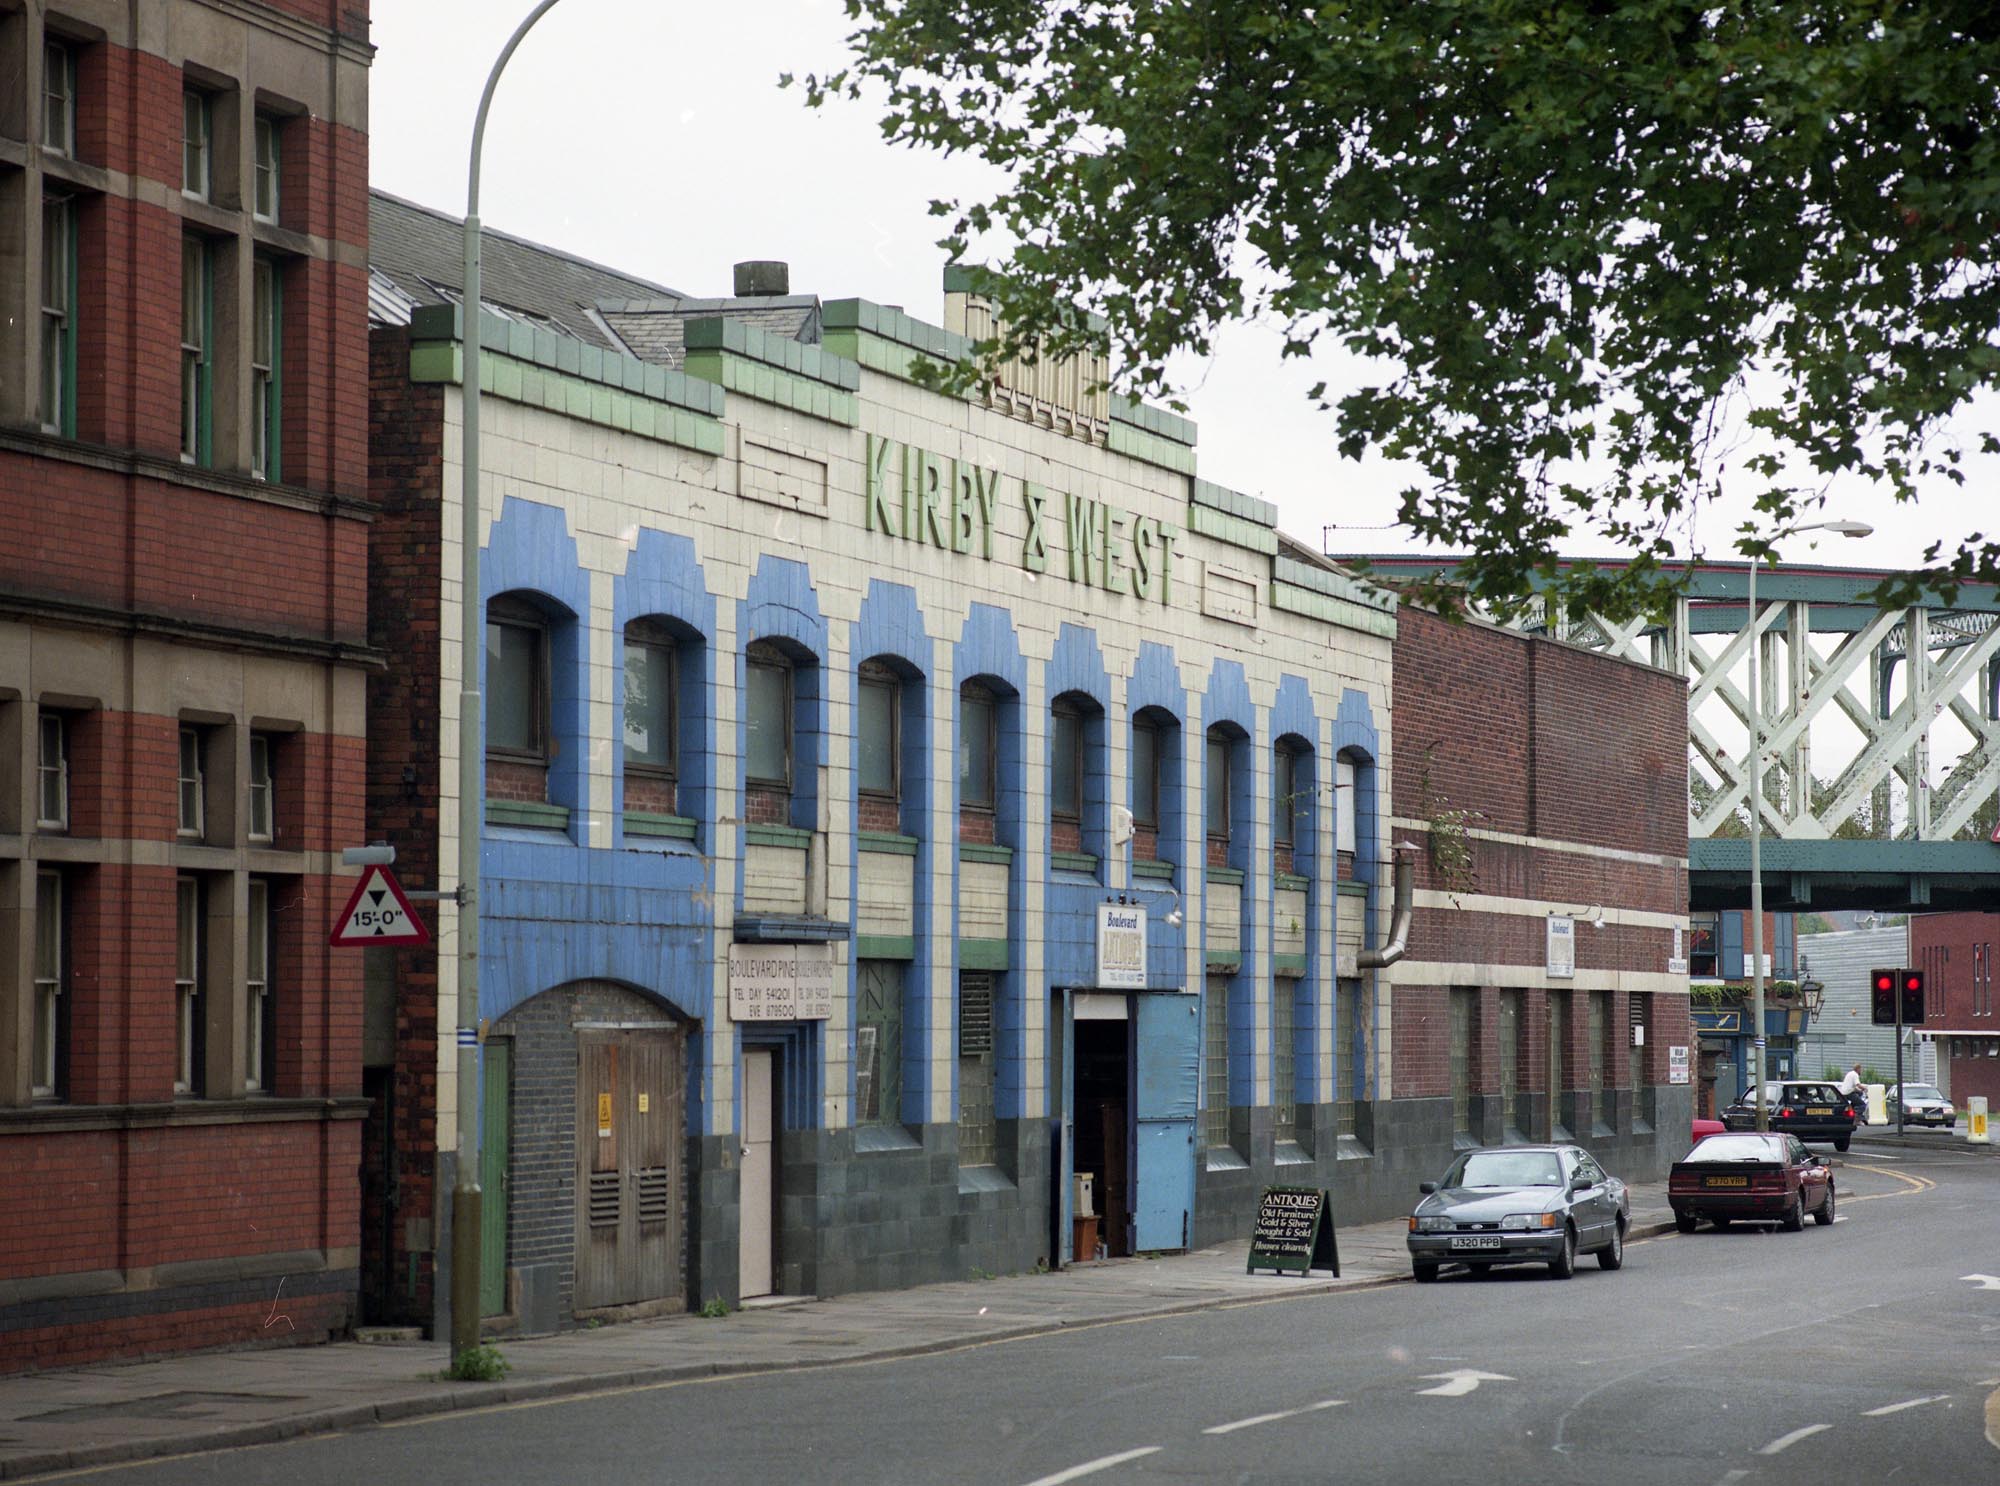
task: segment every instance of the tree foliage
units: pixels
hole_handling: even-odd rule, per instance
[[[1318,397],[1337,414],[1338,448],[1414,461],[1425,479],[1402,495],[1401,521],[1417,535],[1471,554],[1461,573],[1483,599],[1504,601],[1543,583],[1613,614],[1655,605],[1671,587],[1671,527],[1724,486],[1754,488],[1755,512],[1734,543],[1754,556],[1812,512],[1835,476],[1872,479],[1909,501],[1925,481],[1964,478],[1945,421],[2000,373],[1994,245],[2000,183],[2000,9],[1987,0],[1225,0],[850,0],[852,60],[805,83],[810,101],[884,93],[889,139],[984,157],[1012,182],[992,198],[933,203],[955,257],[989,231],[1018,245],[987,281],[1006,328],[986,353],[1055,355],[1107,341],[1133,391],[1161,395],[1175,352],[1204,352],[1225,321],[1259,315],[1286,324],[1291,355],[1334,342],[1384,368],[1369,384]],[[1970,532],[1940,542],[1885,602],[2000,574],[2000,543]],[[1556,565],[1556,550],[1576,529],[1607,536],[1636,560],[1621,575]]]

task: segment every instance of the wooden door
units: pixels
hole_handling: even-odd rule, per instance
[[[577,1193],[575,1311],[667,1299],[680,1295],[682,1148],[682,1037],[673,1030],[647,1028],[578,1034]]]
[[[739,1243],[739,1297],[748,1299],[773,1292],[775,1189],[773,1155],[773,1054],[769,1050],[746,1050],[743,1057],[743,1134],[741,1144]]]

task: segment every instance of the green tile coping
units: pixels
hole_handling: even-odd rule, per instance
[[[745,845],[762,845],[804,849],[810,846],[812,833],[803,829],[767,824],[747,824],[743,827]]]
[[[1176,865],[1170,861],[1147,859],[1134,859],[1131,865],[1132,877],[1172,882],[1176,875]]]
[[[725,405],[721,388],[671,369],[644,362],[623,353],[611,352],[541,328],[482,312],[480,320],[481,348],[525,364],[569,375],[719,419]],[[410,321],[413,349],[428,343],[459,344],[462,340],[459,305],[426,305],[415,308]]]
[[[685,326],[685,346],[688,351],[724,351],[842,390],[857,391],[860,385],[860,369],[853,360],[828,353],[823,346],[808,344],[776,335],[737,320],[719,317],[691,319]]]
[[[678,816],[627,810],[623,816],[623,828],[626,836],[636,836],[685,840],[695,840],[697,832],[697,822],[692,819]]]
[[[988,281],[999,276],[998,272],[981,266],[960,264],[947,264],[943,273],[943,287],[946,294],[960,293],[989,298]],[[1109,320],[1100,314],[1085,311],[1086,322],[1093,330],[1108,331]]]
[[[536,802],[501,800],[488,798],[486,802],[485,819],[488,825],[509,826],[566,831],[570,818],[570,810],[566,806]]]
[[[958,848],[959,856],[962,861],[1011,865],[1013,850],[1007,846],[976,843],[961,843]]]
[[[1274,576],[1277,581],[1307,589],[1325,596],[1393,613],[1397,607],[1394,594],[1347,573],[1327,569],[1282,553],[1276,559]]]
[[[1195,476],[1191,481],[1190,496],[1193,503],[1253,522],[1261,526],[1276,529],[1278,516],[1276,505],[1269,502],[1234,491]]]
[[[1136,460],[1158,466],[1191,477],[1195,470],[1195,452],[1191,446],[1159,436],[1134,425],[1114,419],[1108,429],[1107,446],[1111,451]]]
[[[718,420],[650,396],[588,382],[576,375],[518,361],[504,354],[485,349],[482,353],[482,383],[486,392],[499,399],[545,408],[549,411],[717,456],[723,453],[723,426]],[[435,341],[411,348],[410,377],[417,383],[459,383],[461,346]],[[713,386],[697,380],[694,386]]]
[[[1053,870],[1083,873],[1093,875],[1097,872],[1099,861],[1098,857],[1089,853],[1065,852],[1051,852],[1050,865]]]
[[[856,935],[856,959],[886,959],[913,960],[915,956],[915,936],[903,935],[864,935]]]
[[[1274,977],[1303,977],[1307,969],[1307,955],[1273,954],[1271,958],[1271,972]]]
[[[1159,438],[1190,447],[1197,443],[1197,426],[1192,420],[1126,395],[1114,394],[1109,401],[1110,415],[1112,422],[1127,424]]]
[[[1273,878],[1274,888],[1281,890],[1303,891],[1310,889],[1310,878],[1294,873],[1275,873]]]
[[[857,848],[863,852],[915,857],[920,842],[917,837],[884,832],[864,831],[857,832]]]
[[[1239,886],[1244,882],[1245,873],[1239,869],[1213,865],[1205,867],[1205,877],[1211,882],[1223,885]]]
[[[823,347],[838,355],[842,354],[825,331],[862,332],[942,361],[955,361],[971,355],[974,343],[968,338],[914,319],[899,311],[859,298],[826,301],[822,307]]]
[[[1337,893],[1344,896],[1367,897],[1369,890],[1368,885],[1360,882],[1346,881],[1337,884]]]
[[[688,375],[714,382],[732,394],[784,407],[851,428],[859,424],[859,401],[856,394],[808,378],[779,367],[764,365],[733,352],[717,350],[690,351],[683,364]]]
[[[1009,968],[1008,941],[1004,939],[962,938],[958,942],[959,965],[961,969],[1003,971]]]
[[[1394,639],[1397,632],[1396,614],[1344,600],[1331,598],[1288,583],[1273,582],[1269,605],[1275,610],[1316,619],[1345,628],[1387,639]]]
[[[1240,953],[1208,953],[1205,959],[1205,969],[1212,972],[1217,971],[1228,974],[1233,974],[1239,971],[1242,965],[1242,957]]]
[[[1275,531],[1250,521],[1204,505],[1190,504],[1188,511],[1188,526],[1190,530],[1230,544],[1268,556],[1275,556],[1278,550],[1278,539]]]

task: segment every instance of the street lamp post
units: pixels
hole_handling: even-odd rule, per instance
[[[1765,1055],[1766,1051],[1763,898],[1761,875],[1761,783],[1762,717],[1759,657],[1762,645],[1755,585],[1759,560],[1753,556],[1748,563],[1747,620],[1750,639],[1748,689],[1749,795],[1749,857],[1752,958],[1753,1076],[1755,1092],[1755,1129],[1768,1131]],[[1780,537],[1821,529],[1851,538],[1867,537],[1874,529],[1865,523],[1835,520],[1790,527]],[[1803,643],[1803,637],[1794,634],[1792,644]]]
[[[507,41],[490,71],[479,103],[470,147],[461,308],[462,342],[461,680],[458,738],[458,919],[456,1171],[452,1195],[451,1355],[454,1360],[479,1343],[481,1315],[482,1195],[479,1180],[479,901],[484,749],[479,661],[484,645],[484,614],[480,574],[480,325],[481,283],[479,197],[481,153],[488,114],[500,75],[524,36],[559,0],[540,0]]]

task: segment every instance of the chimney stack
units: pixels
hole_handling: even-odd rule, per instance
[[[753,260],[734,264],[734,294],[739,298],[762,297],[783,297],[789,294],[789,270],[787,262],[772,260]]]

